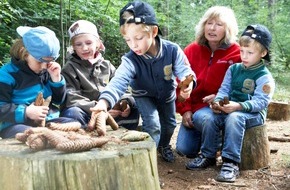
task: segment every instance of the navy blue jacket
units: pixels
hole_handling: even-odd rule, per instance
[[[154,57],[152,57],[147,54],[140,56],[131,51],[123,56],[121,64],[117,69],[115,75],[101,94],[100,99],[106,99],[109,103],[111,107],[117,102],[127,89],[128,85],[131,87],[133,97],[147,97],[154,98],[161,103],[169,102],[176,99],[176,86],[177,88],[176,76],[180,81],[190,74],[195,75],[191,69],[187,58],[180,47],[175,43],[156,37],[160,45],[158,54]]]

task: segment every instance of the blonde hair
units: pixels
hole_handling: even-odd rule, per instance
[[[131,13],[132,12],[126,11],[120,16],[125,20],[125,23],[124,24],[120,26],[120,31],[122,35],[126,35],[127,29],[129,24],[130,24],[132,23],[127,23],[128,21],[129,20],[135,16]],[[148,32],[152,32],[154,27],[157,27],[153,25],[148,25],[144,24],[140,23],[142,24],[137,24],[137,26],[139,26],[141,31],[144,31],[150,33]]]
[[[221,21],[221,22],[225,24],[225,34],[224,38],[220,41],[220,44],[227,43],[225,44],[230,44],[236,42],[237,38],[238,30],[238,26],[236,18],[234,13],[232,9],[224,6],[213,6],[207,10],[195,28],[196,32],[195,37],[196,35],[196,42],[201,45],[205,45],[207,41],[204,34],[205,30],[205,25],[208,20],[217,19]]]
[[[11,57],[13,57],[22,61],[25,61],[25,59],[29,54],[29,53],[24,46],[23,41],[22,39],[17,39],[13,44],[10,49],[10,53]]]

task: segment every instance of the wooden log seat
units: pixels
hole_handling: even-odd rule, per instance
[[[39,151],[33,151],[26,145],[14,139],[4,139],[0,140],[0,185],[1,189],[26,190],[98,190],[117,190],[160,189],[157,165],[156,146],[153,140],[150,137],[143,141],[129,142],[120,141],[120,142],[109,142],[100,148],[94,148],[88,151],[68,153],[62,152],[55,149],[46,149]],[[106,136],[110,136],[113,138],[119,138],[125,130],[124,128],[113,130],[108,128]]]
[[[268,107],[267,118],[273,120],[288,121],[290,118],[290,107],[289,103],[274,101],[270,103]]]
[[[267,129],[266,125],[260,125],[262,126],[257,126],[246,130],[245,133],[244,137],[242,150],[241,155],[241,160],[240,169],[243,170],[254,170],[269,166],[270,164],[270,147],[267,133]]]

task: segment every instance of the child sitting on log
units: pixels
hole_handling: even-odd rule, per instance
[[[255,126],[261,125],[266,121],[267,109],[274,93],[275,83],[273,78],[270,72],[266,66],[270,62],[269,49],[272,38],[270,32],[265,26],[257,24],[258,25],[249,25],[242,34],[239,41],[242,63],[235,64],[229,67],[219,90],[211,107],[213,112],[216,113],[213,118],[204,118],[203,124],[201,154],[197,157],[189,161],[186,165],[187,169],[192,169],[205,168],[216,163],[215,155],[219,147],[219,140],[220,130],[224,130],[224,141],[222,149],[222,154],[223,164],[217,177],[217,181],[226,182],[234,182],[239,174],[239,163],[241,163],[241,152],[245,130]],[[229,103],[221,106],[218,102],[229,96]]]

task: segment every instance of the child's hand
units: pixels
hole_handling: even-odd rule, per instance
[[[222,107],[222,111],[226,113],[231,113],[238,110],[242,110],[242,107],[239,103],[231,101],[230,100],[229,104],[227,104],[223,106]]]
[[[61,69],[60,65],[56,62],[51,62],[47,63],[47,70],[49,73],[53,82],[59,82],[61,79]]]
[[[32,120],[35,121],[41,121],[45,120],[49,110],[49,107],[47,106],[35,106],[33,102],[32,104],[27,107],[26,110],[26,117],[27,117]]]
[[[210,107],[214,113],[218,114],[222,113],[222,106],[220,106],[218,102],[211,102]]]
[[[121,116],[126,118],[127,117],[129,116],[131,112],[131,108],[130,108],[129,104],[127,104],[127,108],[122,112],[121,111]]]
[[[215,95],[216,94],[212,94],[207,96],[206,96],[201,100],[205,103],[208,103],[209,104],[214,101]]]
[[[115,118],[121,115],[122,112],[120,110],[112,109],[108,111],[110,115],[114,118]]]
[[[181,97],[185,100],[189,98],[192,90],[193,85],[193,81],[189,82],[191,83],[186,87],[187,88],[181,89],[180,94]]]
[[[97,104],[96,103],[95,107],[90,108],[90,111],[97,113],[103,111],[107,112],[107,110],[109,106],[108,102],[106,100],[102,99],[100,100],[99,100]]]

